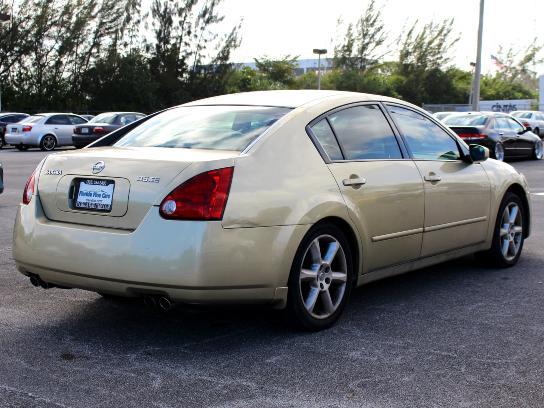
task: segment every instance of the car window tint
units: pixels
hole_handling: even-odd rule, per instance
[[[70,119],[72,124],[76,125],[86,123],[88,122],[84,119],[80,117],[76,116],[69,116],[69,120]]]
[[[384,115],[377,105],[364,105],[345,109],[334,113],[328,117],[344,152],[346,160],[385,159],[400,159],[402,156],[398,143],[394,134]]]
[[[496,124],[496,128],[499,129],[507,130],[511,130],[510,126],[507,120],[506,121],[506,117],[496,117],[495,120]]]
[[[440,127],[422,115],[409,109],[396,106],[389,105],[388,108],[399,127],[412,153],[414,159],[433,160],[456,160],[460,159],[460,155],[458,146],[454,139]]]
[[[329,124],[326,119],[322,119],[311,127],[313,133],[317,139],[321,146],[325,151],[331,160],[342,160],[343,158],[342,154],[337,141],[331,128]]]
[[[6,123],[15,123],[19,121],[21,117],[19,116],[21,115],[9,115],[5,117],[0,121],[2,121]]]
[[[70,125],[72,124],[67,115],[54,115],[49,118],[46,122],[46,124],[51,125]]]

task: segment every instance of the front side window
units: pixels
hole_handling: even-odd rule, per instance
[[[459,147],[455,141],[450,135],[437,125],[422,115],[409,109],[392,105],[388,105],[388,109],[398,126],[406,141],[412,153],[414,159],[425,160],[456,160],[460,159]]]
[[[88,122],[84,119],[80,117],[76,116],[70,116],[69,118],[72,124],[77,125],[85,123],[87,123]]]
[[[311,127],[312,132],[319,142],[322,147],[325,151],[331,160],[342,160],[343,158],[342,154],[336,139],[332,130],[327,120],[323,119]]]
[[[390,126],[381,110],[377,105],[362,105],[344,109],[334,113],[329,116],[330,122],[341,145],[347,160],[399,159],[401,159],[402,155],[396,138]]]
[[[511,118],[504,118],[507,120],[510,127],[513,131],[517,133],[522,132],[525,130],[525,127],[523,126],[515,120]]]
[[[165,111],[149,119],[130,131],[115,144],[116,147],[153,147],[205,149],[242,151],[261,134],[280,118],[290,111],[291,108],[250,106],[190,106],[188,107],[179,107]]]
[[[70,125],[72,124],[68,116],[64,115],[54,115],[56,116],[52,116],[47,120],[46,124],[51,125]]]
[[[506,117],[496,117],[495,120],[495,128],[498,129],[506,130],[510,130],[510,126],[508,122]]]

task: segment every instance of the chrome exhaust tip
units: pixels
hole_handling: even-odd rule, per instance
[[[160,310],[166,312],[170,311],[172,308],[174,304],[173,303],[170,299],[164,296],[160,296],[158,299],[157,303]]]

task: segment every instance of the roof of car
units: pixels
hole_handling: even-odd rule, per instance
[[[0,116],[13,115],[27,115],[29,114],[18,112],[0,112]]]
[[[296,108],[301,106],[321,99],[339,97],[355,97],[362,101],[378,100],[399,101],[392,98],[368,94],[352,92],[325,90],[276,90],[274,91],[259,91],[231,94],[224,95],[198,100],[186,104],[183,106],[214,105],[238,105],[261,106],[267,106]]]

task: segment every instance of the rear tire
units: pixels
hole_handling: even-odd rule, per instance
[[[44,135],[40,141],[40,149],[43,151],[50,151],[54,150],[57,145],[57,141],[55,137],[52,135]]]
[[[488,264],[502,268],[511,267],[517,263],[522,251],[524,242],[525,212],[523,204],[520,198],[512,192],[508,192],[503,199],[497,215],[493,236],[493,240],[491,248],[481,254]]]
[[[539,128],[535,128],[534,131],[535,134],[540,137],[540,130]]]
[[[502,143],[498,142],[497,142],[494,147],[493,150],[493,158],[499,161],[504,161],[505,155],[504,151],[504,147]]]
[[[354,281],[354,275],[353,258],[348,240],[342,230],[333,223],[321,223],[311,228],[302,241],[295,255],[290,273],[287,306],[285,312],[289,321],[297,327],[312,331],[322,330],[331,327],[338,319],[342,313],[348,300]]]
[[[0,136],[0,149],[2,149],[5,144],[4,137],[2,136]]]

